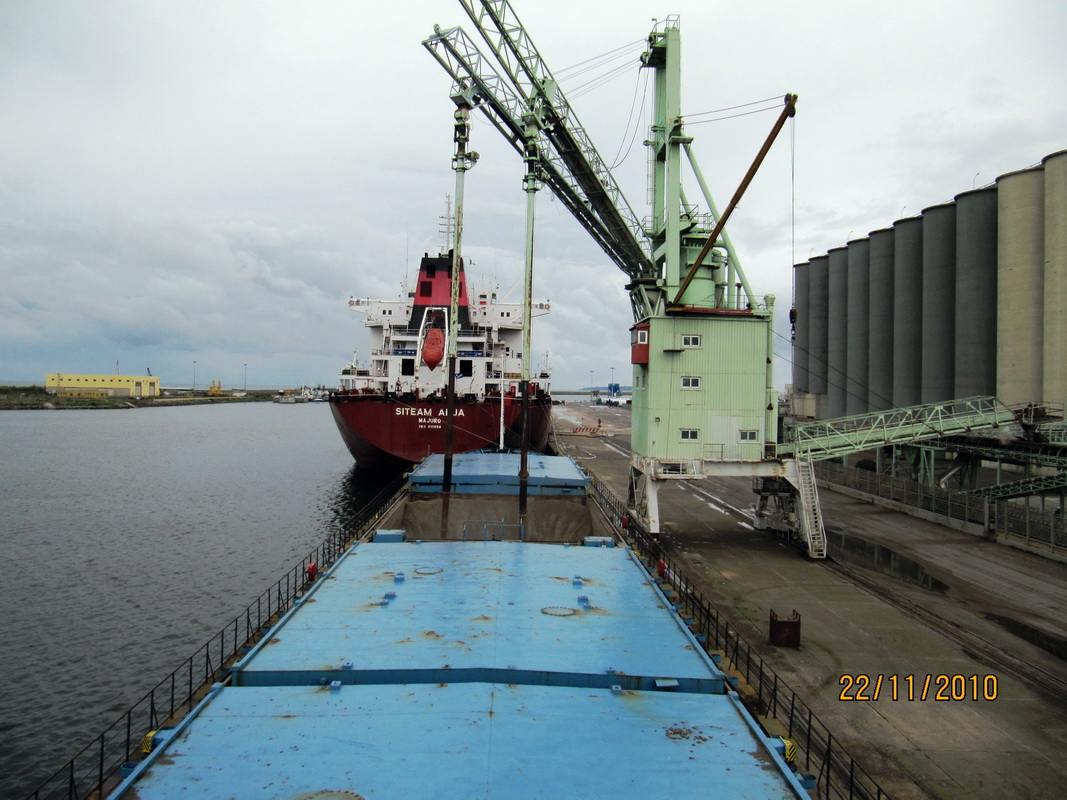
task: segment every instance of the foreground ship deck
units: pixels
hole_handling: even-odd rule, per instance
[[[634,554],[602,537],[589,537],[586,546],[509,541],[401,541],[399,532],[390,531],[350,549],[234,668],[230,685],[219,685],[131,774],[112,796],[147,798],[198,797],[657,797],[704,793],[712,785],[721,796],[763,798],[806,797],[797,778],[731,690],[723,673],[707,655]]]

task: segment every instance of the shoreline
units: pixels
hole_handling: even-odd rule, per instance
[[[0,391],[0,411],[9,410],[53,410],[90,409],[94,410],[135,409],[174,406],[203,405],[225,403],[269,402],[275,397],[275,393],[251,394],[242,397],[228,396],[191,396],[140,398],[85,398],[59,397],[43,392],[16,390]]]

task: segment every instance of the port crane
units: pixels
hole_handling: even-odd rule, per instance
[[[803,541],[809,557],[825,558],[826,542],[812,462],[828,455],[817,443],[821,436],[837,437],[831,451],[858,450],[877,439],[885,420],[865,420],[847,430],[792,433],[787,442],[778,443],[777,397],[772,377],[774,295],[755,295],[726,232],[725,223],[783,124],[795,113],[796,95],[786,95],[778,120],[726,210],[719,214],[682,124],[680,29],[677,15],[655,23],[640,64],[654,73],[654,114],[647,144],[650,150],[652,215],[643,221],[634,212],[508,0],[458,0],[492,56],[487,56],[461,27],[436,30],[422,43],[454,81],[451,94],[464,125],[473,111],[481,112],[516,150],[526,166],[526,295],[529,302],[535,192],[547,185],[626,276],[634,323],[630,331],[633,396],[629,505],[655,535],[661,528],[658,495],[663,482],[721,476],[752,476],[759,499],[755,511],[756,528],[775,528]],[[910,434],[939,435],[941,418],[952,418],[961,429],[1008,420],[1006,410],[982,406],[977,413],[971,406],[931,412],[915,410],[922,424]],[[682,184],[683,165],[688,165],[705,205],[691,202]],[[528,340],[524,347],[523,385],[528,384]]]
[[[670,16],[651,31],[641,65],[654,71],[654,118],[648,143],[652,153],[652,218],[643,222],[635,214],[508,0],[459,0],[493,58],[487,57],[461,28],[439,28],[423,44],[453,79],[452,97],[460,113],[478,109],[515,149],[526,163],[528,198],[543,184],[548,186],[626,276],[632,311],[633,417],[630,502],[655,534],[660,530],[658,491],[664,481],[720,475],[793,476],[798,493],[813,491],[814,481],[801,481],[793,460],[780,460],[776,454],[777,406],[772,377],[773,296],[757,297],[751,290],[699,168],[681,120],[679,20]],[[706,206],[690,203],[682,184],[683,158],[691,167]],[[794,112],[796,96],[788,95],[777,128]],[[527,265],[531,262],[532,202],[528,200]],[[810,552],[820,556],[825,548],[808,533]]]

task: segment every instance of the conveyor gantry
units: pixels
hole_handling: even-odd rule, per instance
[[[786,429],[787,441],[777,444],[777,455],[782,458],[821,460],[894,444],[906,444],[1010,424],[1016,421],[1016,414],[994,397],[972,397],[937,403],[919,405],[795,425]]]
[[[994,500],[1003,500],[1020,497],[1025,497],[1048,492],[1063,492],[1067,487],[1067,472],[1060,472],[1055,474],[1033,477],[971,490],[969,494],[988,497]]]

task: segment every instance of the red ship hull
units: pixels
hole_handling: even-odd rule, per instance
[[[330,397],[331,410],[344,441],[360,468],[403,469],[433,453],[444,453],[447,403],[444,399],[407,400],[391,396],[337,393]],[[477,401],[456,401],[453,450],[456,454],[499,445],[500,414],[504,415],[505,448],[518,448],[521,443],[521,400],[508,396],[501,405],[500,398]],[[530,449],[544,453],[548,442],[551,413],[551,400],[546,396],[529,398]]]

